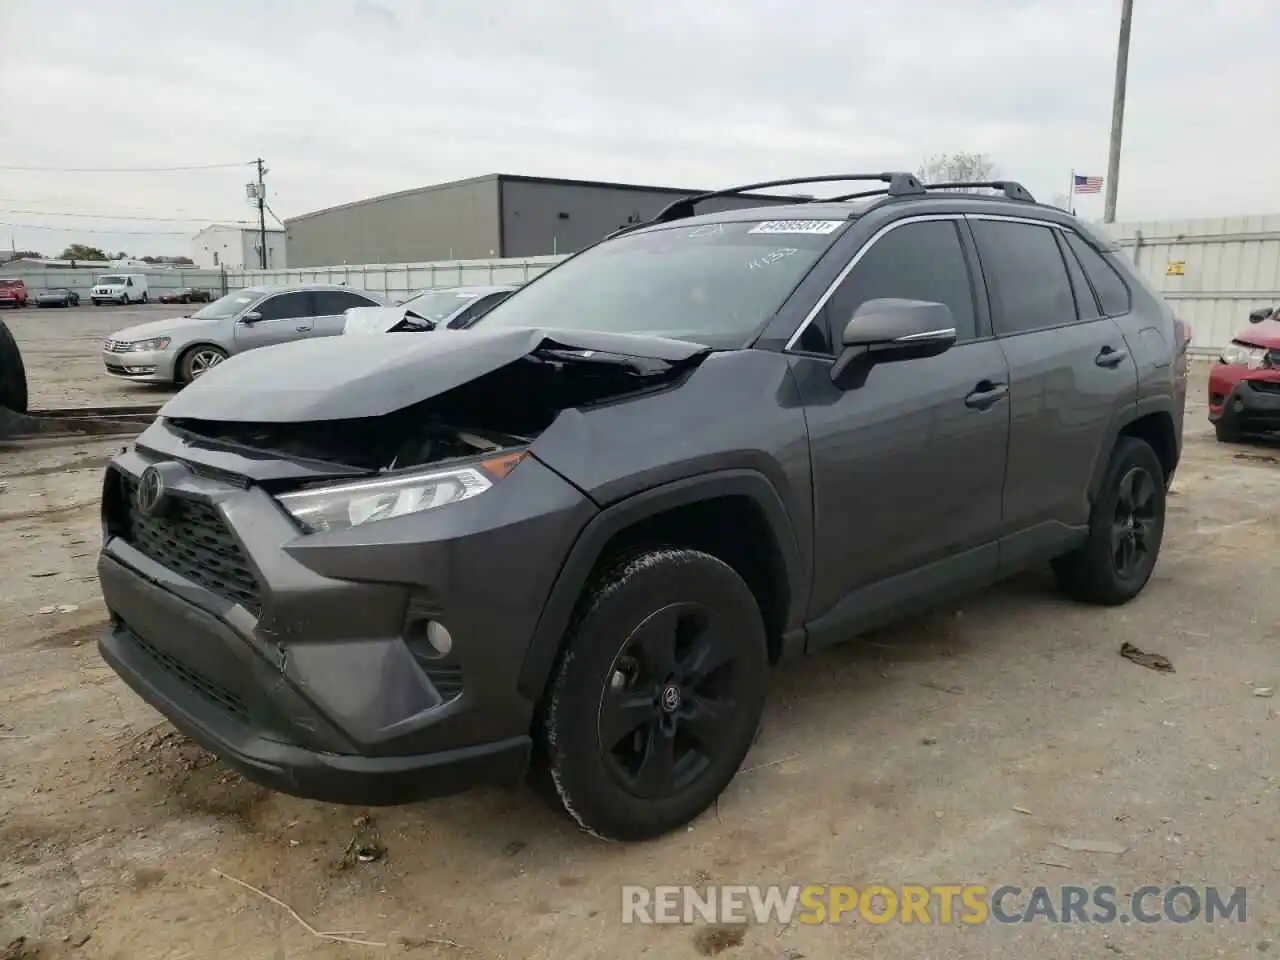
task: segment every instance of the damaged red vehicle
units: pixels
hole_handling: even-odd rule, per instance
[[[1280,308],[1255,311],[1250,315],[1250,326],[1238,332],[1211,369],[1209,383],[1209,419],[1214,425],[1218,440],[1227,443],[1239,442],[1249,433],[1280,431]]]

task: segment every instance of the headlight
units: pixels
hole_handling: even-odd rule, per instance
[[[524,451],[454,468],[381,479],[318,487],[281,495],[277,499],[290,514],[312,532],[342,530],[381,520],[421,512],[479,496],[509,473],[527,455]]]
[[[150,339],[137,341],[130,343],[128,352],[163,350],[168,348],[171,341],[171,337],[160,337]]]

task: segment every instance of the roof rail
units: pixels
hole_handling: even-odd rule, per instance
[[[827,182],[862,181],[877,181],[889,185],[884,192],[891,196],[914,195],[924,195],[925,189],[913,174],[902,172],[838,174],[774,180],[742,185],[675,200],[662,209],[648,224],[667,222],[692,217],[697,204],[715,198],[732,196],[755,190],[778,187]],[[824,202],[826,198],[804,198],[792,202]]]
[[[1001,191],[1006,199],[1021,202],[1036,203],[1034,196],[1018,182],[1009,180],[999,180],[995,181],[951,182],[924,184],[924,190],[933,190],[979,188],[987,188]]]

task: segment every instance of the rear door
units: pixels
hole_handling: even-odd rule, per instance
[[[240,351],[302,339],[310,335],[312,328],[312,294],[308,291],[291,291],[273,295],[260,302],[250,311],[260,314],[260,318],[251,321],[241,317],[236,323],[234,334],[235,350]]]
[[[330,336],[339,335],[344,332],[346,319],[345,312],[349,308],[376,306],[376,301],[349,291],[320,290],[313,292],[314,304],[313,328],[309,335],[314,336]]]
[[[974,287],[973,253],[957,216],[896,220],[870,239],[812,321],[815,336],[802,339],[811,346],[791,359],[809,427],[815,513],[811,643],[814,648],[843,639],[850,632],[902,612],[918,599],[980,583],[995,576],[1008,431],[1007,370],[1003,352],[991,336]],[[830,380],[835,344],[857,307],[868,300],[888,297],[942,302],[951,309],[958,343],[940,356],[876,365],[862,386],[841,392]]]
[[[1015,569],[1068,548],[1076,542],[1089,520],[1089,483],[1099,459],[1107,456],[1115,428],[1136,403],[1136,369],[1118,325],[1102,315],[1060,228],[1046,223],[987,215],[970,215],[968,219],[976,241],[989,293],[993,327],[1008,360],[1010,375],[1011,425],[1004,499],[1004,528],[999,557],[1003,569]]]

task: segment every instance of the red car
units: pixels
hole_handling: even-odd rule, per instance
[[[1245,433],[1280,431],[1280,307],[1272,310],[1255,311],[1250,317],[1250,326],[1240,331],[1224,350],[1220,359],[1211,369],[1209,384],[1209,418],[1214,424],[1218,440],[1224,442],[1239,442]]]
[[[28,299],[28,292],[23,279],[6,279],[0,278],[0,306],[9,306],[17,308],[26,307]]]

